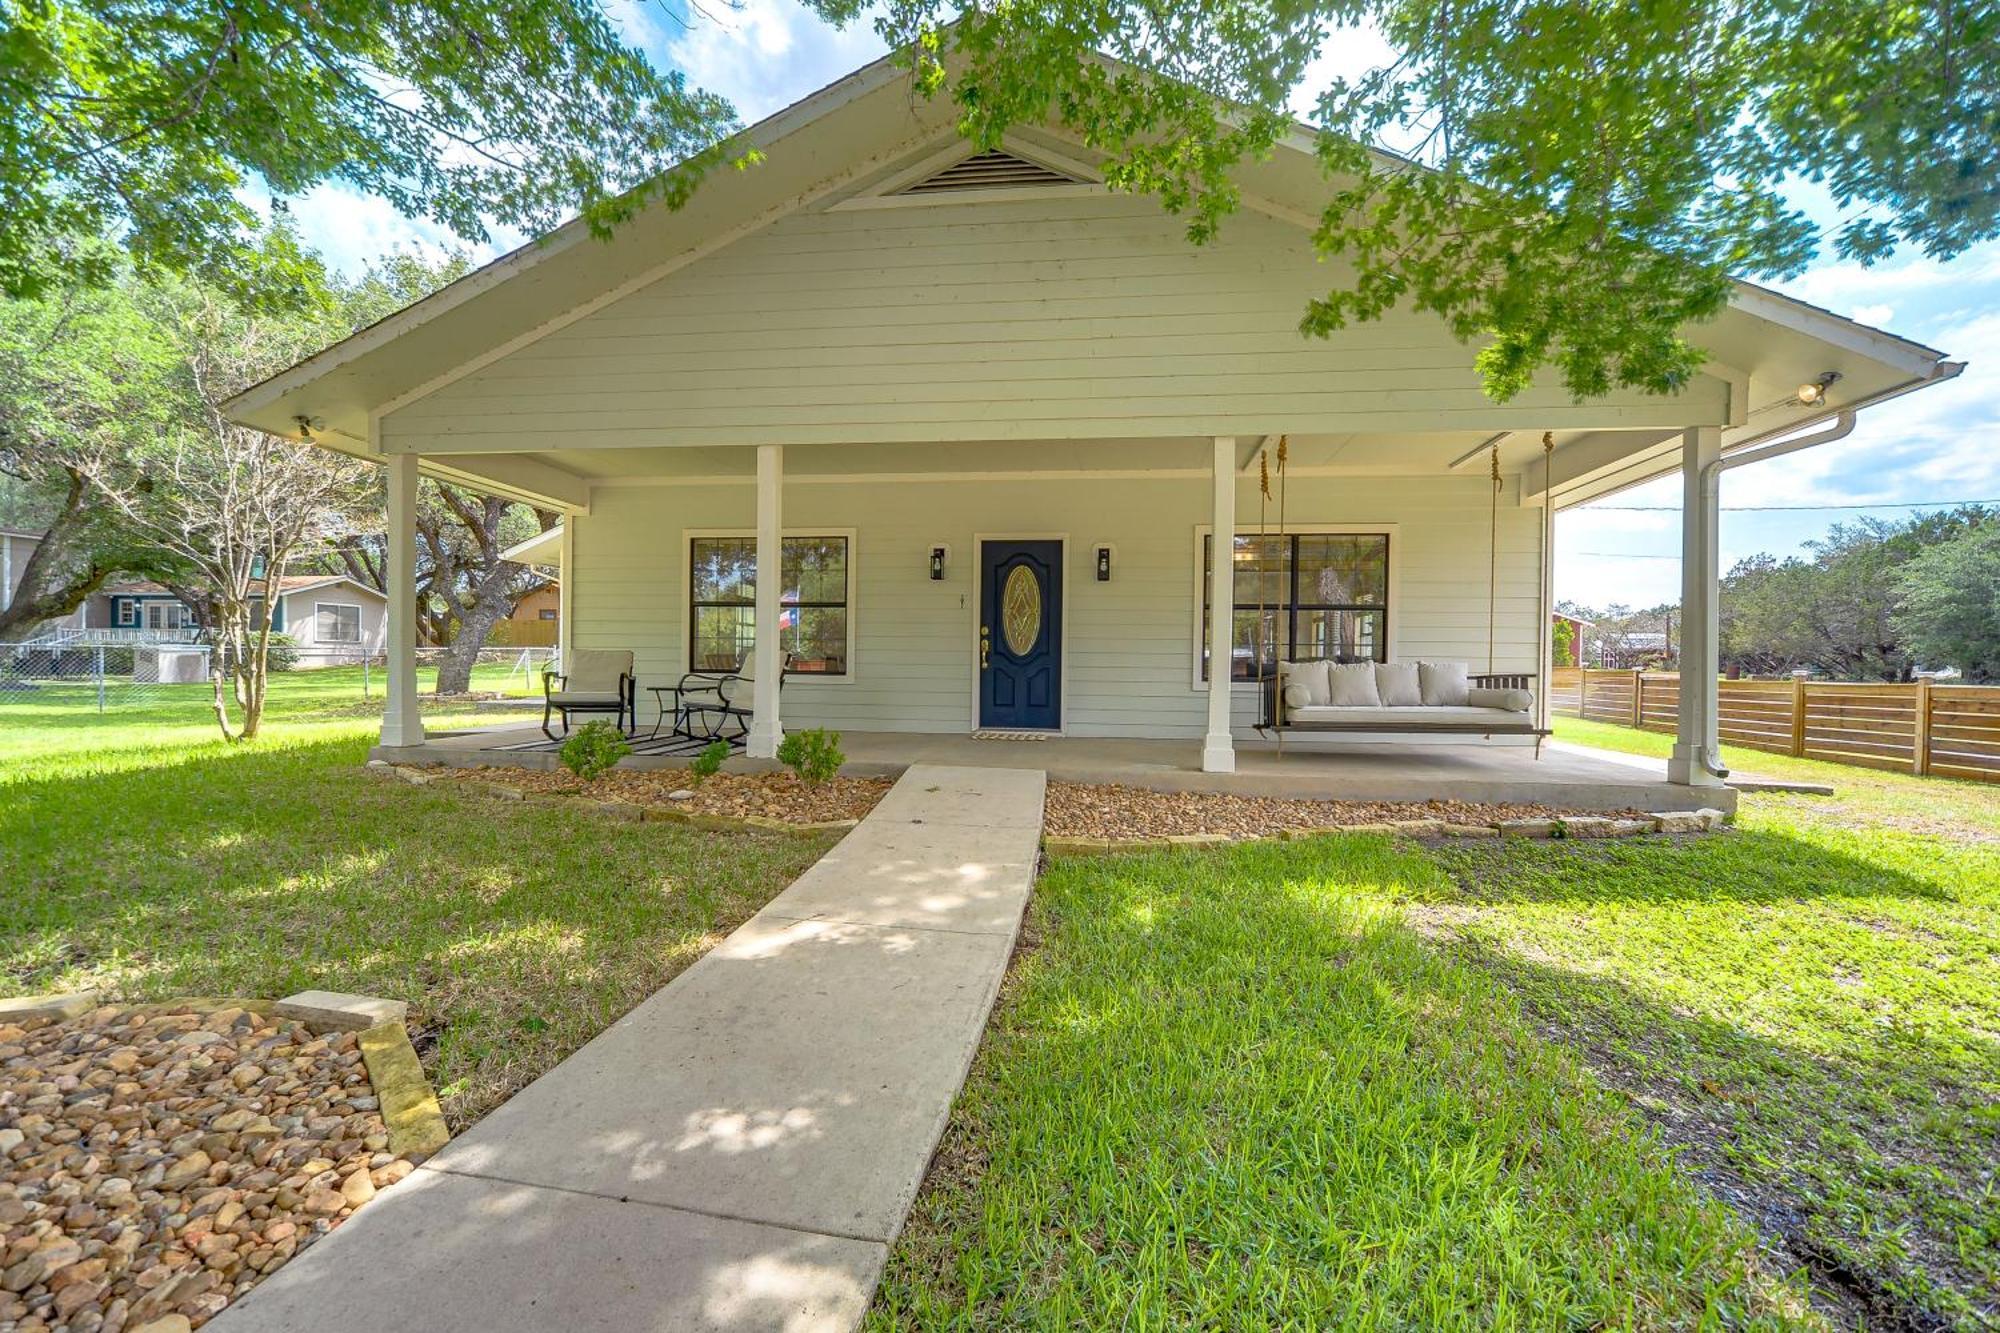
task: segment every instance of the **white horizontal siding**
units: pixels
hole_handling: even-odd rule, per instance
[[[1678,401],[1625,394],[1581,408],[1550,386],[1498,407],[1481,394],[1472,357],[1433,317],[1402,313],[1319,341],[1296,331],[1307,301],[1338,280],[1300,229],[1252,214],[1233,218],[1217,244],[1196,248],[1150,201],[1118,197],[1070,198],[905,209],[795,213],[386,417],[382,429],[390,445],[510,450],[669,445],[1187,436],[1262,432],[1684,424],[1721,415],[1725,386],[1705,378]]]
[[[976,534],[1067,536],[1065,724],[1071,735],[1200,737],[1205,725],[1205,695],[1192,679],[1197,638],[1196,531],[1207,523],[1208,482],[1167,478],[787,485],[783,521],[789,531],[853,529],[855,650],[848,681],[792,679],[784,690],[786,726],[960,733],[974,726]],[[754,493],[748,485],[599,487],[590,514],[574,519],[574,555],[565,580],[577,647],[633,649],[642,684],[672,684],[686,668],[686,534],[690,529],[754,528]],[[1484,479],[1368,480],[1301,478],[1292,482],[1287,507],[1292,524],[1380,524],[1394,531],[1395,586],[1390,610],[1392,651],[1401,660],[1430,657],[1487,666],[1488,495]],[[1499,670],[1533,671],[1537,649],[1539,512],[1519,506],[1502,496],[1494,663]],[[1239,531],[1256,531],[1259,513],[1254,483],[1246,478],[1239,493]],[[1111,582],[1094,581],[1091,552],[1103,542],[1116,548]],[[928,580],[928,551],[940,543],[952,548],[946,580]],[[1255,691],[1238,687],[1236,723],[1246,733],[1256,719]]]

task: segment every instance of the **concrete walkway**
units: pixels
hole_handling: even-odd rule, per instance
[[[1044,774],[1035,771],[915,765],[864,822],[747,924],[630,1014],[492,1114],[218,1319],[219,1333],[406,1328],[453,1330],[811,1330],[851,1328],[863,1313],[971,1062],[1008,960],[1031,881],[1042,817]]]

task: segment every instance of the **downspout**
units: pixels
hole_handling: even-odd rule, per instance
[[[1763,461],[1846,438],[1856,426],[1859,410],[1903,395],[1930,384],[1955,378],[1965,369],[1965,362],[1940,361],[1925,375],[1914,378],[1880,392],[1861,398],[1834,412],[1825,428],[1800,436],[1785,436],[1785,432],[1801,428],[1795,424],[1755,439],[1704,467],[1700,477],[1700,495],[1704,510],[1719,506],[1720,473],[1745,464]],[[1719,779],[1726,779],[1729,771],[1718,763],[1716,755],[1704,749],[1701,759],[1704,770]]]
[[[1849,407],[1839,410],[1830,425],[1809,434],[1781,439],[1719,457],[1702,468],[1699,480],[1701,507],[1705,515],[1719,512],[1720,473],[1742,465],[1766,460],[1842,439],[1850,434],[1857,423],[1857,409]],[[1704,744],[1700,759],[1703,769],[1718,780],[1727,780],[1730,771],[1721,765],[1716,754]]]

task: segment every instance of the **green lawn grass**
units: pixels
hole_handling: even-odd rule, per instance
[[[1399,849],[1361,834],[1172,856],[1056,861],[1037,887],[1034,930],[870,1318],[874,1327],[1702,1327],[1833,1322],[1881,1328],[2000,1325],[2000,789],[1734,751],[1737,769],[1835,784],[1836,795],[1746,794],[1736,829],[1717,836],[1594,843],[1456,843]],[[1562,738],[1660,754],[1672,738],[1560,720]]]
[[[361,768],[378,722],[351,683],[328,671],[274,676],[266,733],[252,744],[223,743],[196,698],[98,716],[93,709],[0,702],[0,994],[97,987],[132,1000],[211,994],[276,996],[312,986],[406,998],[419,1047],[453,1125],[462,1127],[575,1048],[669,979],[770,898],[825,850],[826,841],[775,834],[718,835],[661,823],[619,824],[547,804],[488,802],[450,790],[412,787]],[[427,719],[441,728],[474,720],[463,710]]]
[[[1557,1048],[1533,1036],[1503,983],[1428,946],[1395,904],[1441,891],[1445,880],[1426,855],[1375,836],[1339,836],[1202,853],[1056,861],[1039,883],[1030,927],[1039,942],[1021,957],[870,1317],[871,1328],[1430,1328],[1780,1327],[1804,1314],[1800,1292],[1764,1267],[1748,1232],[1696,1191],[1633,1118]]]

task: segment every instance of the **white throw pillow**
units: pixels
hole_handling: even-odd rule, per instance
[[[1295,709],[1309,706],[1311,702],[1311,693],[1303,683],[1294,682],[1284,686],[1283,697],[1287,707]]]
[[[1375,707],[1382,705],[1376,686],[1375,664],[1371,662],[1345,664],[1331,664],[1328,669],[1329,689],[1329,702],[1335,706],[1352,706]]]
[[[1465,662],[1418,662],[1422,705],[1428,706],[1466,706],[1468,701],[1468,668]]]
[[[1375,665],[1376,684],[1381,703],[1385,706],[1418,706],[1423,703],[1418,666],[1414,663],[1379,663]]]
[[[1323,659],[1303,662],[1279,662],[1278,667],[1281,679],[1287,687],[1296,684],[1304,687],[1309,697],[1304,704],[1293,703],[1288,692],[1286,701],[1292,706],[1324,706],[1329,702],[1328,691],[1327,663]]]
[[[1468,692],[1468,705],[1475,707],[1491,708],[1516,713],[1528,712],[1534,704],[1534,695],[1529,690],[1517,688],[1470,688]]]

